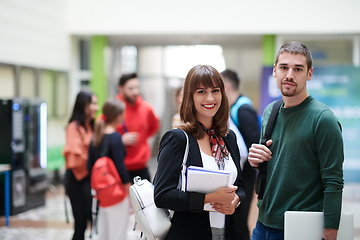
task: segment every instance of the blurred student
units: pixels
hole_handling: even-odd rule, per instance
[[[231,120],[237,128],[241,135],[246,146],[246,151],[243,151],[241,156],[244,160],[241,165],[242,169],[242,176],[245,186],[246,200],[242,202],[241,212],[237,219],[239,223],[237,230],[239,231],[242,240],[250,240],[250,231],[248,225],[248,217],[251,204],[254,193],[254,187],[256,172],[250,165],[247,159],[248,150],[253,143],[259,143],[260,131],[258,116],[256,111],[252,105],[252,101],[241,93],[240,89],[240,79],[235,71],[227,69],[220,73],[224,79],[226,92],[228,97],[230,106],[231,106],[230,113]]]
[[[89,150],[88,169],[89,172],[102,153],[112,159],[115,165],[127,193],[124,199],[117,204],[105,207],[102,207],[100,200],[97,222],[98,239],[105,240],[125,240],[126,236],[129,216],[129,208],[130,204],[128,194],[129,188],[132,182],[124,164],[126,153],[125,147],[122,142],[121,135],[116,130],[116,126],[123,121],[124,104],[120,101],[116,99],[109,99],[104,105],[102,109],[102,115],[95,124],[93,140]]]
[[[166,132],[161,139],[158,160],[158,166],[154,181],[154,194],[157,207],[174,210],[172,225],[166,240],[187,240],[238,239],[236,230],[237,224],[233,218],[233,213],[240,210],[238,207],[245,196],[243,183],[241,178],[239,150],[236,143],[236,138],[233,132],[228,130],[229,107],[221,75],[216,69],[208,65],[197,65],[190,70],[185,80],[184,87],[184,97],[180,109],[180,118],[185,123],[179,127],[182,129],[173,129]],[[220,187],[216,191],[207,194],[196,192],[183,192],[178,189],[186,143],[186,137],[183,129],[189,137],[189,153],[186,164],[216,170],[225,170],[230,172],[232,181],[229,187]],[[214,211],[205,211],[204,206],[207,202],[211,204]]]
[[[182,124],[180,117],[179,108],[180,108],[183,97],[183,87],[180,87],[176,89],[175,94],[175,101],[177,108],[177,113],[173,115],[172,120],[172,128],[176,128]]]
[[[136,73],[131,73],[129,74],[125,74],[120,77],[119,82],[117,99],[121,100],[126,105],[124,115],[124,119],[123,123],[118,125],[116,129],[122,136],[122,140],[126,148],[125,165],[132,179],[137,176],[139,176],[143,179],[147,179],[151,181],[147,164],[151,156],[151,148],[149,144],[149,139],[157,133],[160,127],[160,122],[158,118],[155,114],[151,105],[140,97],[140,83]]]
[[[92,199],[89,178],[89,173],[87,169],[88,150],[93,134],[94,121],[96,112],[98,109],[97,98],[93,93],[82,91],[77,95],[74,107],[66,129],[66,139],[65,146],[63,150],[63,155],[66,160],[66,170],[64,182],[66,195],[69,196],[70,201],[74,218],[74,233],[72,239],[75,240],[84,240],[84,236],[88,221],[91,221],[91,207]]]

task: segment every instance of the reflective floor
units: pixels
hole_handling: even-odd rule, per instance
[[[10,227],[5,227],[5,219],[1,216],[0,223],[0,239],[3,240],[70,240],[73,232],[73,219],[71,213],[70,201],[67,198],[67,205],[69,220],[70,223],[66,223],[65,205],[64,202],[65,201],[63,187],[61,186],[53,187],[46,195],[46,201],[45,206],[29,210],[23,213],[10,217]],[[127,234],[127,240],[135,240],[139,239],[140,233],[141,232],[132,230],[134,222],[133,220],[133,216],[130,216],[129,226]],[[86,239],[89,239],[90,233],[90,227],[86,232]]]
[[[67,205],[70,223],[66,223],[64,197],[64,191],[62,185],[57,186],[51,186],[46,195],[46,202],[45,206],[30,210],[20,214],[11,217],[10,222],[10,227],[6,227],[4,217],[0,217],[0,240],[70,240],[72,236],[73,218],[72,220],[70,204],[69,201]],[[350,183],[345,185],[343,199],[343,212],[350,212],[354,214],[354,240],[360,240],[360,183]],[[140,232],[132,230],[134,223],[133,216],[131,216],[127,233],[127,240],[136,240],[140,239]],[[250,222],[249,226],[253,227],[257,216],[255,201],[251,210]],[[152,175],[154,172],[154,162],[151,162],[150,168]],[[89,239],[90,233],[90,228],[86,233],[87,239]]]

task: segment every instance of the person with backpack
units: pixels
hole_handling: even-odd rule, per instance
[[[328,106],[309,95],[307,88],[308,82],[312,79],[314,70],[311,51],[303,44],[294,40],[281,46],[276,55],[273,70],[274,81],[281,92],[283,103],[278,111],[271,136],[269,140],[262,130],[261,142],[266,144],[253,144],[249,150],[248,160],[253,168],[264,169],[265,163],[266,175],[262,198],[258,202],[258,219],[252,235],[252,240],[273,239],[286,240],[284,229],[285,211],[304,211],[323,212],[323,232],[322,239],[329,240],[336,240],[340,223],[344,182],[343,176],[344,148],[341,123]],[[272,102],[265,108],[263,116],[263,126],[267,126],[273,107],[278,102]]]
[[[244,185],[241,177],[240,156],[234,132],[228,128],[229,111],[230,109],[225,91],[224,83],[220,74],[216,69],[208,65],[197,65],[190,70],[185,79],[183,100],[180,107],[180,118],[183,123],[179,128],[167,131],[163,136],[160,143],[158,158],[158,167],[154,179],[154,196],[156,207],[175,211],[171,220],[172,225],[166,238],[168,240],[204,240],[225,239],[232,240],[239,239],[236,229],[237,225],[233,217],[234,213],[240,211],[239,205],[245,198]],[[179,179],[182,169],[184,154],[187,144],[186,135],[189,140],[189,152],[185,166],[196,166],[218,171],[223,170],[230,172],[231,180],[227,187],[220,187],[210,193],[203,193],[192,191],[179,191]],[[204,209],[209,202],[212,207],[212,212]]]
[[[128,195],[129,188],[132,184],[129,174],[124,164],[126,153],[125,146],[123,145],[121,135],[116,130],[116,126],[122,122],[124,117],[124,104],[120,101],[116,99],[108,99],[105,103],[102,109],[102,115],[95,124],[93,139],[89,148],[88,169],[91,172],[90,179],[92,189],[98,202],[99,207],[96,220],[96,228],[98,235],[98,239],[105,240],[122,240],[126,239],[127,228],[130,211],[130,203]]]
[[[69,197],[74,219],[74,232],[72,240],[85,240],[85,231],[89,222],[91,221],[91,203],[92,199],[89,178],[89,171],[87,171],[88,148],[90,144],[93,134],[94,121],[96,113],[98,109],[97,98],[95,94],[85,91],[80,91],[77,95],[73,110],[66,129],[66,143],[62,153],[66,161],[66,170],[64,180],[65,193]]]

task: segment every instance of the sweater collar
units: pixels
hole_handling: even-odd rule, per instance
[[[314,99],[313,97],[309,95],[304,101],[297,105],[293,107],[289,108],[280,107],[282,108],[279,110],[285,113],[290,113],[298,111],[302,109],[306,106]]]

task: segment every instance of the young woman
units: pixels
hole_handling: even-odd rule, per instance
[[[88,170],[90,172],[95,162],[100,156],[104,150],[106,140],[108,148],[106,155],[113,160],[123,184],[124,184],[127,192],[128,193],[131,182],[130,176],[127,171],[124,164],[124,159],[126,154],[124,146],[122,142],[121,136],[116,130],[116,126],[122,122],[124,117],[124,104],[120,101],[116,99],[109,99],[104,105],[102,111],[102,115],[95,125],[94,137],[89,149]],[[105,240],[125,240],[127,231],[128,222],[130,211],[130,204],[128,194],[122,201],[112,206],[102,207],[100,201],[97,223],[98,239]]]
[[[96,112],[98,109],[97,98],[93,93],[82,91],[77,95],[73,111],[66,129],[66,144],[62,154],[66,160],[66,170],[64,182],[65,190],[70,199],[74,220],[74,229],[73,240],[84,240],[84,236],[88,221],[91,221],[91,205],[92,199],[89,178],[89,172],[87,171],[88,149],[93,133],[94,120]]]
[[[240,167],[240,156],[234,133],[228,129],[229,105],[224,89],[224,83],[218,71],[209,65],[197,65],[190,70],[184,82],[184,95],[180,110],[180,118],[185,123],[179,127],[183,129],[174,129],[165,133],[161,140],[158,158],[158,168],[154,179],[155,193],[155,202],[157,207],[174,210],[171,229],[166,239],[172,240],[177,239],[186,240],[238,239],[236,235],[236,224],[233,220],[233,214],[239,214],[239,205],[245,196]],[[218,188],[215,192],[206,194],[195,192],[181,192],[178,188],[186,142],[186,137],[183,130],[187,133],[189,140],[189,153],[186,166],[195,166],[208,168],[216,170],[225,170],[231,173],[233,181],[231,186]],[[215,211],[204,211],[204,206],[209,202]]]

